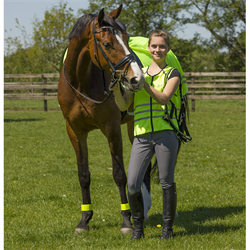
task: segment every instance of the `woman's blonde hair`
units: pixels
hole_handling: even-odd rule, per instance
[[[169,35],[166,31],[162,30],[155,30],[152,32],[151,33],[149,37],[149,40],[148,45],[150,45],[152,38],[156,36],[157,37],[162,37],[165,41],[168,46],[170,46],[170,42]]]

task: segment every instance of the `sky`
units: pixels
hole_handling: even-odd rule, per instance
[[[16,28],[16,18],[17,18],[21,26],[24,26],[27,34],[32,35],[32,21],[36,16],[41,22],[44,18],[44,14],[46,10],[50,10],[54,6],[58,6],[60,1],[61,0],[4,0],[4,34],[4,38],[9,37],[17,37],[21,35],[21,31]],[[194,33],[196,32],[200,33],[202,37],[207,38],[211,36],[210,32],[203,28],[196,25],[190,25],[186,28],[184,33],[180,32],[177,32],[178,36],[188,39],[193,38]],[[63,2],[67,2],[67,7],[71,7],[74,11],[74,14],[77,14],[77,10],[80,8],[84,9],[88,7],[88,0],[66,0]]]
[[[42,21],[44,18],[44,14],[46,10],[50,10],[54,6],[58,6],[60,1],[61,0],[4,0],[4,38],[9,37],[17,37],[21,35],[20,30],[16,28],[16,18],[17,18],[21,26],[24,26],[27,34],[32,35],[33,31],[33,27],[32,22],[35,17]],[[80,8],[84,9],[88,7],[88,0],[69,0],[67,1],[63,1],[68,3],[66,7],[70,7],[74,10],[74,14],[77,14],[77,10]]]

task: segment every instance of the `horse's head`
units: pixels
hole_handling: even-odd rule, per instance
[[[143,86],[143,81],[144,77],[142,72],[129,48],[128,43],[128,39],[129,37],[126,31],[121,28],[115,21],[121,13],[122,5],[119,8],[113,11],[108,15],[104,15],[104,9],[102,9],[92,23],[90,34],[89,45],[90,55],[92,60],[95,65],[104,70],[111,73],[112,77],[112,81],[113,85],[118,80],[123,82],[125,88],[129,91],[135,92],[141,90]]]

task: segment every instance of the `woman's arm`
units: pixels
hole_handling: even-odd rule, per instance
[[[113,92],[115,97],[115,101],[118,107],[121,111],[125,111],[129,108],[132,103],[134,99],[134,93],[130,92],[125,92],[125,93],[123,96],[120,89],[120,84],[118,83],[111,89]]]
[[[163,92],[161,92],[157,90],[147,83],[145,81],[144,86],[145,89],[152,98],[160,104],[162,105],[166,105],[169,102],[176,91],[177,90],[180,83],[180,78],[178,77],[172,77],[172,78],[168,80]]]

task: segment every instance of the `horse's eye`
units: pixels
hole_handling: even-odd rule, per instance
[[[107,43],[103,43],[104,46],[106,50],[108,50],[112,48],[111,44],[106,42]]]

